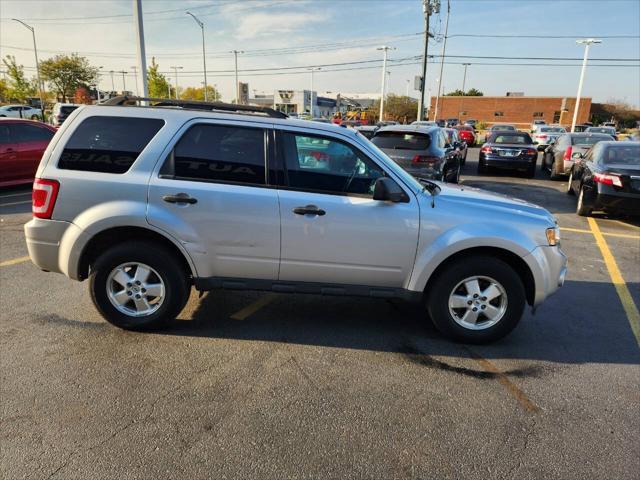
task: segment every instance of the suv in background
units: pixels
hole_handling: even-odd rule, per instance
[[[395,162],[406,171],[415,177],[437,180],[458,184],[462,163],[459,151],[451,142],[445,130],[439,127],[432,127],[416,125],[399,125],[380,128],[372,138],[371,142],[383,151]]]
[[[201,291],[222,288],[411,299],[425,303],[424,313],[444,334],[465,342],[484,343],[505,336],[518,324],[527,303],[534,308],[563,284],[567,261],[559,246],[559,229],[552,214],[540,207],[501,195],[426,180],[418,181],[357,132],[330,124],[293,120],[269,108],[202,102],[166,102],[147,107],[131,105],[143,100],[120,96],[100,105],[80,107],[66,120],[43,155],[34,184],[32,220],[24,226],[30,258],[42,270],[62,273],[75,280],[88,279],[92,302],[107,321],[126,329],[158,328],[175,318],[186,304],[192,286]],[[433,129],[434,143],[444,139],[444,131]]]
[[[80,105],[68,103],[56,103],[53,108],[51,113],[50,122],[53,126],[58,127],[63,124],[63,123],[72,112],[77,109]]]

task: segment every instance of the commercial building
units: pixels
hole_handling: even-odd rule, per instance
[[[438,113],[439,119],[456,118],[462,120],[473,119],[490,125],[496,123],[508,123],[520,126],[530,125],[533,120],[543,120],[550,124],[570,125],[572,121],[575,103],[575,97],[540,97],[516,95],[511,95],[500,97],[441,96],[439,100]],[[578,124],[589,121],[591,106],[591,98],[581,98],[577,121]],[[435,112],[436,98],[431,96],[430,118],[431,120]]]
[[[256,94],[251,98],[247,102],[254,105],[270,107],[288,114],[306,114],[315,117],[330,117],[336,112],[336,100],[326,97],[318,96],[316,91],[313,92],[313,110],[311,107],[311,90],[277,90],[272,94]]]

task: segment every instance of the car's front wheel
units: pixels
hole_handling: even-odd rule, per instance
[[[147,242],[132,242],[134,243],[116,245],[101,255],[92,265],[89,286],[92,300],[100,313],[107,321],[121,328],[138,330],[156,328],[164,326],[178,315],[187,301],[190,290],[187,274],[173,254],[161,246]]]
[[[436,328],[443,334],[460,342],[477,344],[491,342],[503,337],[512,331],[521,319],[526,301],[525,290],[521,279],[514,269],[504,261],[491,256],[464,257],[447,266],[429,286],[427,306],[428,312]]]
[[[579,216],[589,216],[592,212],[592,208],[586,204],[585,194],[585,190],[583,186],[582,186],[579,191],[577,203],[576,212]]]

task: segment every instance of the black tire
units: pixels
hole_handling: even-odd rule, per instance
[[[536,164],[534,161],[528,168],[526,172],[526,177],[531,178],[535,178]]]
[[[543,173],[546,172],[547,168],[546,163],[546,156],[543,152],[543,154],[541,158],[541,164],[540,168]]]
[[[574,196],[575,194],[572,187],[573,176],[573,172],[571,169],[570,173],[567,186],[566,193],[569,195]]]
[[[578,200],[576,210],[577,215],[582,216],[590,216],[592,212],[592,208],[585,205],[584,198],[584,188],[585,187],[581,186],[578,196]]]
[[[89,278],[89,289],[93,303],[106,321],[123,329],[138,330],[156,329],[167,326],[180,312],[184,307],[188,299],[190,291],[190,284],[187,273],[173,253],[159,245],[149,242],[142,241],[116,245],[98,257],[91,267],[91,274]],[[111,302],[107,293],[107,283],[110,273],[118,266],[129,262],[140,262],[154,269],[164,283],[165,289],[163,302],[157,310],[147,316],[137,317],[125,314],[117,309]]]
[[[483,174],[487,173],[488,169],[483,163],[479,160],[477,168],[477,173],[479,174]]]
[[[430,290],[428,294],[427,307],[429,315],[437,329],[444,335],[461,343],[480,344],[492,342],[509,334],[518,324],[522,316],[526,302],[525,290],[521,279],[514,269],[503,261],[495,257],[482,255],[473,257],[464,257],[447,266],[430,284]],[[481,276],[493,278],[503,287],[507,298],[506,310],[500,320],[495,324],[484,329],[473,330],[460,325],[449,311],[449,297],[456,286],[462,281],[472,276]]]
[[[554,160],[550,167],[549,171],[550,179],[555,181],[556,180],[560,180],[563,176],[559,174],[556,172],[556,165],[555,158]]]

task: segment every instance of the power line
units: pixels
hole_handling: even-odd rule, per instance
[[[640,35],[589,35],[585,36],[581,35],[533,35],[511,34],[453,34],[448,36],[448,38],[460,37],[483,38],[511,38],[534,39],[572,39],[584,37],[589,37],[611,39],[621,39],[640,38]]]

